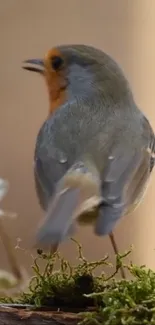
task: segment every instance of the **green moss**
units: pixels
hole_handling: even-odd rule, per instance
[[[100,266],[107,266],[111,267],[107,256],[99,261],[88,262],[83,256],[81,246],[76,242],[78,246],[79,264],[76,266],[71,266],[69,262],[65,260],[57,253],[53,256],[49,254],[45,254],[41,251],[38,251],[38,255],[33,264],[34,276],[31,280],[28,292],[23,293],[14,300],[7,298],[7,302],[11,302],[29,304],[39,307],[44,305],[62,309],[66,307],[71,310],[73,308],[78,308],[86,311],[88,307],[92,307],[93,311],[85,312],[80,313],[81,319],[80,325],[91,325],[95,324],[112,325],[129,325],[155,324],[155,272],[146,269],[144,266],[140,267],[131,264],[123,266],[133,275],[133,280],[116,280],[115,276],[119,269],[122,265],[125,257],[130,254],[131,250],[123,255],[116,256],[116,271],[107,279],[105,272],[98,276],[94,276],[94,270]],[[39,262],[41,259],[45,259],[45,267],[44,272],[40,273]],[[54,271],[54,266],[57,259],[59,259],[60,267],[58,271]]]
[[[92,313],[86,313],[82,315],[83,319],[83,323],[88,324],[92,323],[96,324],[113,325],[128,325],[132,325],[136,324],[140,325],[145,324],[155,324],[155,274],[153,271],[140,268],[131,265],[130,268],[131,273],[134,275],[134,280],[127,281],[127,280],[116,281],[115,278],[112,282],[111,285],[105,288],[103,292],[98,293],[94,293],[87,296],[93,298],[100,298],[100,302],[96,311]]]

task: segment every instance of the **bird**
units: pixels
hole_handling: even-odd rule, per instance
[[[96,236],[102,236],[109,235],[115,253],[119,253],[113,233],[117,223],[121,218],[134,211],[144,196],[155,162],[155,136],[150,122],[136,103],[129,82],[119,64],[108,54],[101,50],[90,45],[78,44],[67,44],[65,45],[57,45],[48,50],[44,57],[40,59],[28,59],[23,62],[23,68],[40,74],[46,82],[49,100],[49,109],[45,120],[39,130],[36,140],[34,159],[34,176],[37,195],[41,206],[45,213],[45,217],[37,231],[35,242],[46,247],[50,244],[54,253],[61,242],[74,235],[78,224],[83,225],[91,224]],[[125,277],[123,270],[121,275]]]

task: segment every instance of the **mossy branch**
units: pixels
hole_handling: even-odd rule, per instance
[[[0,223],[0,234],[7,252],[14,275],[13,281],[10,274],[2,273],[0,278],[2,286],[5,287],[5,295],[0,298],[1,303],[7,303],[29,305],[36,309],[45,306],[57,310],[62,310],[66,307],[70,310],[77,309],[83,311],[77,316],[80,325],[155,325],[155,272],[142,266],[141,267],[131,264],[124,264],[125,258],[130,254],[132,249],[123,254],[116,255],[116,266],[114,271],[111,276],[106,276],[105,267],[112,267],[107,256],[97,261],[88,262],[83,254],[82,247],[75,239],[72,239],[78,250],[78,265],[73,266],[66,260],[58,252],[53,255],[47,254],[40,250],[38,250],[36,259],[35,257],[32,267],[34,274],[29,283],[28,290],[18,294],[15,298],[6,296],[12,293],[12,287],[16,286],[16,281],[20,283],[24,278],[19,265],[10,244],[10,239],[3,227],[2,223]],[[122,266],[127,269],[132,276],[132,280],[116,280],[115,276]],[[4,181],[0,179],[0,201],[6,190]],[[95,276],[94,272],[98,266],[103,266],[103,271],[99,276]],[[43,272],[41,272],[39,264],[41,260],[45,260],[45,266]],[[59,263],[59,269],[55,271],[54,268],[57,260]],[[4,211],[0,210],[0,215],[4,216]],[[3,314],[7,312],[2,310]]]
[[[7,298],[1,299],[1,301],[32,305],[38,308],[45,306],[53,307],[62,309],[66,307],[71,309],[76,308],[83,310],[92,307],[95,311],[84,312],[80,313],[81,320],[79,324],[97,324],[114,325],[155,324],[155,272],[148,270],[143,266],[139,267],[131,263],[128,265],[123,264],[124,259],[131,253],[131,250],[123,254],[116,255],[116,271],[108,278],[104,272],[99,276],[94,276],[94,270],[100,266],[112,267],[108,260],[108,255],[98,261],[88,262],[84,256],[82,250],[82,246],[74,239],[72,239],[78,249],[78,256],[79,264],[73,267],[68,261],[61,257],[59,251],[52,256],[39,250],[32,267],[34,274],[30,282],[28,291],[21,294],[15,299],[11,298]],[[129,270],[133,277],[133,280],[116,280],[115,276],[119,269],[122,265]],[[39,263],[42,259],[46,262],[43,272],[40,271]],[[59,269],[55,271],[54,266],[56,261],[59,261]]]
[[[88,262],[83,254],[82,247],[75,239],[72,239],[78,249],[78,258],[79,264],[73,267],[68,261],[61,257],[59,251],[52,256],[39,250],[32,266],[34,273],[29,285],[28,291],[21,294],[15,298],[1,298],[1,301],[32,305],[35,309],[45,306],[57,310],[62,310],[66,307],[71,310],[76,309],[84,311],[79,314],[80,318],[79,325],[103,325],[136,325],[151,324],[155,325],[155,272],[148,270],[143,266],[139,267],[131,263],[127,265],[123,263],[124,259],[131,253],[131,249],[124,254],[119,254],[116,258],[116,269],[110,277],[107,277],[105,271],[98,276],[94,276],[94,271],[98,266],[109,267],[113,267],[109,262],[108,255],[98,261]],[[134,278],[131,280],[116,280],[115,276],[119,269],[122,265],[127,269]],[[46,262],[43,272],[40,271],[39,263],[42,259]],[[54,271],[55,261],[59,261],[59,269]]]

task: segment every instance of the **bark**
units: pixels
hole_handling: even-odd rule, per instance
[[[0,325],[49,325],[76,325],[80,321],[80,317],[77,313],[62,311],[48,311],[42,310],[38,311],[34,310],[19,308],[14,308],[2,305],[0,307]]]

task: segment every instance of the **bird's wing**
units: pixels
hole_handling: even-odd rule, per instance
[[[129,199],[128,208],[126,212],[126,214],[133,212],[138,205],[145,193],[150,177],[149,177],[154,167],[155,163],[155,135],[146,117],[144,117],[143,120],[143,135],[144,143],[147,143],[146,144],[143,149],[143,159],[137,171],[129,185],[126,193]]]
[[[148,180],[155,163],[155,136],[151,127],[147,119],[144,116],[143,121],[143,132],[141,142],[137,148],[141,148],[138,150],[132,146],[126,147],[125,146],[121,147],[120,144],[114,146],[110,155],[111,160],[108,161],[107,167],[104,172],[104,179],[102,189],[103,203],[100,209],[99,215],[97,219],[96,224],[95,232],[99,235],[104,235],[110,233],[113,229],[117,221],[123,214],[127,214],[135,209],[145,191]]]
[[[45,121],[38,134],[36,144],[34,159],[34,176],[36,191],[38,198],[40,204],[43,209],[46,210],[49,200],[53,193],[56,184],[64,174],[66,171],[68,166],[64,162],[63,165],[60,161],[58,148],[55,148],[52,138],[52,131],[48,122],[49,121]]]
[[[41,207],[45,210],[47,207],[49,200],[53,194],[56,185],[58,181],[62,178],[65,173],[68,167],[64,164],[62,164],[51,156],[50,154],[46,155],[38,154],[36,159],[35,160],[34,175],[36,191]],[[52,150],[52,144],[51,146],[51,152]]]
[[[46,185],[44,185],[45,181],[45,177],[44,172],[40,158],[38,158],[35,160],[34,167],[34,176],[35,188],[39,203],[42,209],[45,210],[47,206],[47,199],[48,195],[47,194]]]
[[[103,202],[99,210],[99,214],[96,221],[95,232],[98,235],[105,235],[110,233],[113,229],[118,219],[120,219],[126,207],[127,203],[125,195],[125,189],[126,185],[130,182],[130,178],[131,178],[134,170],[136,170],[141,162],[142,156],[141,151],[136,151],[135,149],[129,148],[128,149],[115,143],[115,145],[112,150],[110,155],[110,159],[104,172],[104,180],[102,184],[102,190]]]

